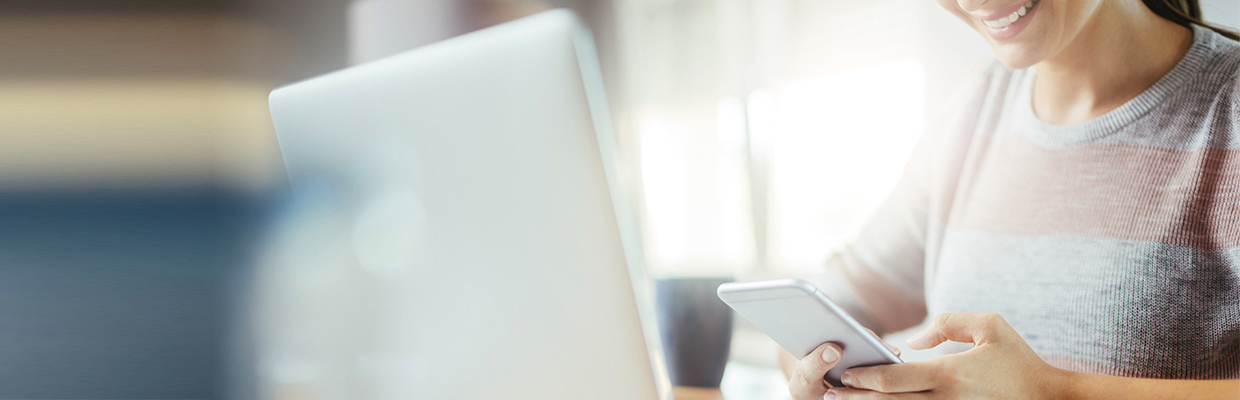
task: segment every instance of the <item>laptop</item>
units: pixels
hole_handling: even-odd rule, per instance
[[[288,216],[277,230],[275,264],[259,277],[258,354],[260,390],[275,398],[404,399],[670,399],[635,222],[617,172],[617,152],[592,36],[569,10],[554,10],[276,89],[269,96],[270,109],[294,193]]]

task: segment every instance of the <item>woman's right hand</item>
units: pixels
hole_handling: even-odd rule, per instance
[[[830,387],[824,379],[825,374],[838,363],[842,355],[841,348],[833,343],[824,343],[818,347],[811,353],[797,361],[789,376],[789,387],[790,393],[795,400],[821,400]],[[791,354],[784,352],[787,358],[792,358]]]
[[[838,364],[842,356],[842,349],[836,344],[828,342],[819,346],[810,354],[798,360],[791,354],[781,348],[781,366],[789,378],[789,392],[795,400],[816,400],[823,399],[827,391],[831,387],[824,379],[827,372]],[[877,338],[890,350],[900,357],[900,350],[885,341],[871,330],[866,329]]]

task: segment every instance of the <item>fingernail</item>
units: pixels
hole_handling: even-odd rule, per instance
[[[824,396],[824,400],[832,400],[836,399],[836,394],[834,390],[829,390]]]
[[[839,351],[833,346],[827,346],[822,353],[822,358],[824,362],[830,363],[834,363],[839,359],[840,355]]]
[[[844,385],[848,387],[852,387],[851,376],[848,372],[845,372],[841,377],[841,381]]]

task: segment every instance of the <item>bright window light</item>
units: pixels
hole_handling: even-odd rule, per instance
[[[770,262],[781,269],[801,270],[819,267],[831,251],[843,244],[865,222],[898,180],[924,125],[924,73],[920,61],[902,60],[801,81],[789,85],[779,94],[771,154]]]
[[[641,128],[641,169],[646,208],[646,227],[648,255],[654,274],[664,276],[709,276],[730,275],[754,265],[754,237],[748,178],[745,103],[737,97],[726,97],[712,104],[671,110],[650,118]]]
[[[689,225],[689,212],[688,195],[689,177],[687,139],[683,133],[670,130],[661,124],[651,123],[644,126],[641,131],[641,165],[643,189],[646,201],[647,227],[647,246],[651,260],[657,265],[684,263],[688,255]]]
[[[715,230],[719,236],[711,249],[705,251],[716,253],[719,263],[733,269],[744,268],[752,265],[754,260],[754,237],[748,177],[746,130],[746,114],[744,102],[734,97],[728,97],[719,101],[716,107],[716,127],[717,141],[715,180],[718,222]]]

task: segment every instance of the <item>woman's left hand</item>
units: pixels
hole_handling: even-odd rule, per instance
[[[1070,372],[1050,366],[1042,360],[1001,316],[991,313],[947,313],[938,315],[929,326],[906,342],[912,349],[929,349],[947,341],[975,343],[974,348],[964,352],[926,361],[849,369],[842,376],[847,387],[833,389],[823,398],[841,400],[864,399],[1035,399],[1060,398]]]

